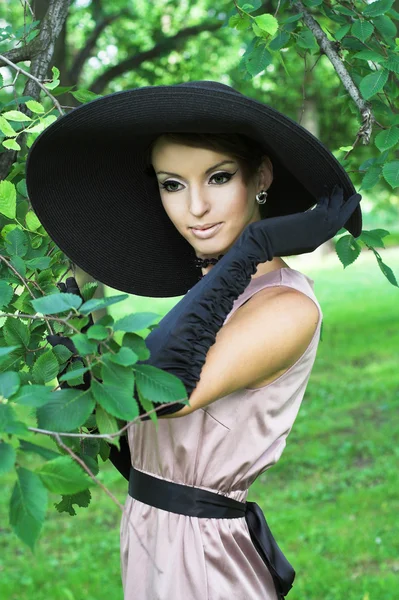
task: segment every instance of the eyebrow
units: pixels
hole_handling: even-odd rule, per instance
[[[209,168],[205,171],[205,174],[207,174],[216,168],[227,163],[234,164],[234,161],[230,160],[225,160],[223,161],[218,163]],[[162,173],[174,176],[181,177],[183,177],[182,176],[176,173],[163,171],[160,171],[156,172],[157,175]]]

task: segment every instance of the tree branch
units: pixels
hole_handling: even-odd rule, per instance
[[[375,118],[368,103],[362,97],[357,87],[336,51],[332,42],[328,40],[327,36],[318,23],[308,11],[300,0],[294,0],[292,3],[297,12],[303,12],[303,20],[316,39],[321,49],[329,59],[342,83],[361,113],[362,119],[362,125],[357,134],[357,139],[362,138],[363,144],[369,144]]]
[[[130,57],[102,73],[88,88],[95,93],[100,94],[111,80],[121,75],[126,72],[138,68],[144,61],[153,60],[169,52],[176,47],[177,42],[183,41],[204,31],[215,31],[222,27],[223,22],[205,22],[201,24],[185,28],[181,30],[173,36],[168,37],[158,44],[149,50],[141,52],[135,55]]]

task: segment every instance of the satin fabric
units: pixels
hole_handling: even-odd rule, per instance
[[[128,438],[133,466],[137,469],[169,481],[202,488],[242,502],[246,501],[251,484],[280,459],[301,404],[316,356],[320,335],[322,312],[314,292],[313,280],[293,269],[283,268],[252,279],[246,289],[235,301],[224,323],[255,293],[268,286],[285,286],[299,290],[313,299],[319,310],[319,320],[313,337],[307,349],[294,365],[274,381],[263,387],[242,389],[182,418],[158,420],[157,426],[151,421],[141,421],[128,429]],[[228,519],[200,518],[176,514],[145,504],[127,494],[120,530],[122,581],[125,600],[227,600],[278,600],[272,576],[255,547],[245,518]],[[286,547],[285,541],[276,536],[277,542],[291,564],[295,564],[295,559]],[[273,515],[268,511],[267,500],[263,508],[270,529],[274,532]]]
[[[241,503],[231,498],[205,490],[168,481],[143,472],[131,467],[129,481],[129,496],[146,504],[167,511],[179,514],[201,518],[236,518],[244,516],[253,542],[259,554],[272,575],[278,597],[283,599],[292,587],[295,576],[295,571],[283,554],[269,528],[260,507],[254,502]]]

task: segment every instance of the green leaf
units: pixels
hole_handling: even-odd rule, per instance
[[[86,333],[88,338],[91,339],[100,340],[104,340],[109,336],[109,332],[105,327],[101,325],[96,324],[89,327],[89,328]]]
[[[20,256],[14,255],[11,260],[10,262],[14,268],[15,269],[16,269],[21,276],[26,277],[26,268],[25,264],[23,260]]]
[[[71,494],[83,491],[95,483],[70,456],[61,456],[53,460],[49,461],[36,470],[37,473],[48,490],[54,493],[65,494]]]
[[[72,495],[63,495],[61,501],[57,504],[56,502],[54,505],[58,512],[68,512],[71,516],[75,516],[76,512],[73,508],[73,504],[82,507],[86,507],[90,504],[91,494],[89,489],[79,492]]]
[[[351,26],[350,22],[349,24],[345,24],[343,25],[335,32],[334,37],[339,41],[347,34],[351,27]]]
[[[130,296],[127,294],[122,294],[120,295],[116,295],[105,298],[93,298],[89,300],[80,306],[79,312],[82,314],[87,315],[92,312],[98,310],[102,309],[106,307],[122,301],[128,298]]]
[[[298,46],[304,49],[314,50],[318,49],[318,45],[316,39],[311,31],[307,29],[305,29],[300,32],[297,38],[297,46]]]
[[[30,100],[25,103],[27,107],[31,110],[31,112],[38,114],[46,112],[43,106],[43,105],[36,101],[32,100]]]
[[[88,90],[84,89],[80,89],[80,90],[70,92],[73,97],[79,101],[79,102],[84,103],[94,100],[94,99],[102,97],[102,96]]]
[[[230,18],[228,22],[229,26],[238,30],[247,30],[251,23],[251,20],[249,16],[241,14],[237,14],[230,17]]]
[[[248,56],[245,63],[248,71],[253,77],[263,71],[268,65],[272,63],[273,58],[271,54],[264,44],[262,44],[255,48]]]
[[[70,338],[74,344],[76,348],[78,353],[83,356],[90,354],[97,354],[98,345],[94,342],[89,340],[86,334],[82,333],[74,335]]]
[[[43,270],[49,268],[51,264],[52,258],[47,256],[43,256],[41,257],[34,258],[32,259],[26,260],[25,264],[26,264],[28,268],[33,269],[31,270],[38,269]]]
[[[180,379],[171,373],[162,370],[151,365],[137,365],[134,369],[136,376],[136,383],[142,394],[147,398],[153,402],[160,403],[166,403],[178,401],[184,403],[188,403],[187,392],[183,383]]]
[[[336,3],[334,6],[334,10],[339,13],[349,16],[354,17],[356,17],[356,13],[352,10],[345,6],[339,5],[341,4]]]
[[[2,397],[8,399],[14,395],[18,390],[20,386],[20,378],[18,373],[14,371],[7,371],[0,374],[0,399]]]
[[[15,219],[16,215],[16,189],[13,183],[5,179],[0,182],[0,213],[7,217],[9,219]]]
[[[10,424],[14,422],[16,418],[14,411],[9,403],[6,404],[0,403],[0,432],[7,432]]]
[[[380,268],[382,272],[391,284],[397,286],[395,287],[399,287],[395,276],[391,268],[383,262],[380,256],[376,255],[377,261]]]
[[[263,31],[273,36],[277,32],[278,28],[278,22],[276,18],[271,14],[266,13],[255,17],[254,20],[257,26]]]
[[[397,55],[392,55],[388,57],[388,58],[381,62],[381,63],[385,68],[398,74],[399,74],[399,56]]]
[[[388,79],[388,71],[384,69],[381,69],[377,71],[367,75],[361,80],[359,85],[363,98],[367,100],[383,89]]]
[[[99,432],[103,435],[105,434],[116,433],[119,429],[117,422],[114,416],[110,414],[101,406],[97,404],[96,411],[96,420]],[[120,445],[119,440],[116,436],[106,441],[115,445],[120,449]]]
[[[139,414],[139,410],[131,389],[115,385],[101,384],[97,381],[93,379],[90,388],[97,403],[104,408],[107,412],[115,417],[128,421],[135,419]]]
[[[399,185],[399,160],[394,160],[383,165],[382,170],[384,179],[386,180],[393,189],[397,188]]]
[[[364,42],[370,37],[374,30],[374,26],[370,22],[363,20],[356,20],[353,24],[351,30],[352,34],[357,38]]]
[[[21,150],[21,147],[18,142],[14,139],[7,139],[2,142],[2,145],[7,149],[17,150],[17,151]]]
[[[44,315],[48,315],[63,312],[72,308],[77,309],[82,305],[82,299],[77,294],[69,293],[55,293],[31,300],[30,302],[35,311]]]
[[[13,446],[7,443],[0,441],[0,475],[8,472],[13,469],[16,458],[16,452]]]
[[[48,495],[47,491],[40,478],[37,474],[24,468],[20,467],[17,471],[18,478],[14,486],[10,501],[9,517],[11,526],[18,537],[33,550],[38,537],[41,531],[47,509]]]
[[[3,328],[4,338],[8,346],[28,347],[30,340],[30,332],[28,326],[23,323],[21,319],[16,318],[12,317],[8,317],[6,320]]]
[[[262,0],[250,0],[250,3],[246,0],[238,0],[237,2],[237,6],[243,10],[249,13],[250,13],[260,8],[262,4]]]
[[[15,256],[24,257],[28,251],[29,243],[28,237],[20,227],[17,227],[12,230],[8,232],[5,237],[6,241],[6,246],[7,252],[11,255]]]
[[[22,439],[19,439],[20,445],[19,449],[25,452],[31,452],[36,454],[47,460],[52,460],[60,455],[60,454],[49,449]]]
[[[37,409],[37,413],[38,427],[52,431],[69,432],[76,428],[81,426],[87,419],[95,407],[95,402],[89,390],[84,391],[76,389],[69,388],[58,390],[52,393],[54,399],[43,406]]]
[[[382,15],[377,17],[373,18],[373,22],[378,31],[382,34],[383,37],[389,40],[395,36],[397,32],[397,28],[395,24],[387,15]]]
[[[110,360],[115,363],[124,366],[130,366],[138,362],[139,358],[131,349],[126,347],[122,347],[117,354],[110,355]]]
[[[14,291],[12,287],[7,283],[4,281],[0,281],[0,308],[2,309],[7,306],[10,302],[14,295]]]
[[[279,50],[284,47],[286,47],[286,45],[290,38],[290,34],[288,32],[284,31],[280,31],[274,39],[270,42],[269,47],[270,49],[275,51]]]
[[[357,239],[358,240],[362,241],[369,246],[374,247],[386,248],[385,247],[383,241],[380,236],[376,233],[377,230],[368,231],[363,229],[360,235]]]
[[[359,190],[367,190],[373,188],[378,182],[382,174],[382,168],[379,166],[375,166],[369,168],[366,174],[363,178]]]
[[[147,328],[154,323],[154,321],[160,317],[160,315],[155,313],[149,312],[143,312],[130,315],[123,317],[115,322],[113,327],[114,331],[136,332]]]
[[[17,122],[21,122],[32,121],[31,117],[28,116],[22,112],[18,110],[9,110],[11,111],[4,112],[2,115],[5,119]]]
[[[42,355],[38,357],[33,366],[32,371],[32,376],[34,380],[37,384],[43,384],[51,381],[57,376],[59,369],[59,364],[54,354],[50,348],[42,354]]]
[[[34,212],[35,211],[29,210],[25,217],[25,219],[27,228],[31,231],[36,231],[41,225],[41,224],[38,218]]]
[[[16,349],[19,347],[17,346],[11,346],[7,347],[0,347],[0,358],[4,357],[11,353]]]
[[[389,10],[394,2],[394,0],[376,0],[364,8],[362,10],[363,15],[369,17],[374,17],[382,15]]]
[[[283,24],[291,23],[297,21],[302,18],[304,13],[303,12],[299,12],[299,13],[292,15],[287,18],[282,17],[281,22]]]
[[[90,368],[88,367],[75,367],[74,365],[78,363],[72,363],[70,366],[71,371],[68,371],[58,378],[59,382],[67,381],[68,382],[72,382],[76,379],[80,378],[84,373],[90,370]],[[78,385],[83,383],[83,379],[82,381],[76,382],[71,385]]]
[[[375,144],[380,151],[382,152],[394,146],[398,143],[399,139],[399,127],[390,127],[389,129],[381,131],[375,138]]]
[[[336,251],[339,259],[345,268],[356,260],[359,255],[361,251],[361,247],[353,237],[351,234],[340,237],[336,244]]]
[[[2,116],[0,116],[0,131],[7,137],[13,137],[17,135],[17,133],[7,120]]]
[[[381,64],[385,61],[385,57],[377,52],[372,50],[362,50],[354,54],[353,57],[358,59],[376,62],[379,64]]]
[[[150,356],[150,352],[146,345],[145,341],[142,337],[137,334],[133,333],[125,333],[123,337],[122,345],[129,348],[134,351],[134,353],[138,356],[139,360],[147,360]]]

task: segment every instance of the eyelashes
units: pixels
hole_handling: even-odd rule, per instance
[[[159,184],[162,190],[163,189],[170,193],[171,193],[175,192],[180,190],[173,189],[169,189],[169,186],[174,184],[183,185],[178,182],[174,180],[169,180]],[[222,172],[216,173],[209,179],[211,180],[216,177],[223,177],[227,178],[227,181],[216,185],[223,185],[224,183],[228,183],[235,174],[237,172],[236,170],[233,174],[226,172]]]

